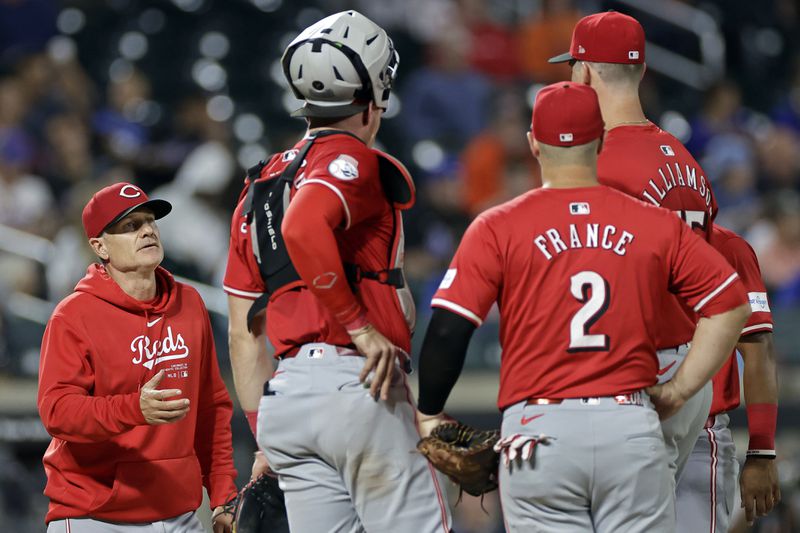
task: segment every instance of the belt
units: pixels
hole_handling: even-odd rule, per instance
[[[336,346],[337,350],[337,355],[344,356],[361,356],[361,354],[356,351],[355,346]],[[296,357],[300,351],[304,346],[294,346],[285,352],[277,356],[280,359],[287,359]]]
[[[527,405],[553,405],[560,404],[566,400],[579,400],[584,404],[593,404],[598,402],[603,397],[586,397],[582,398],[531,398],[526,401]],[[646,405],[646,397],[640,390],[632,393],[606,397],[611,399],[620,405],[633,405],[642,406]]]
[[[336,350],[337,356],[349,356],[364,357],[357,350],[354,345],[344,346],[339,346],[327,345],[328,347],[333,346]],[[277,357],[282,360],[296,357],[307,345],[294,346]],[[406,374],[410,374],[413,370],[411,357],[403,351],[403,355],[400,359],[400,366]],[[317,351],[319,356],[322,356],[326,347],[321,345],[325,343],[310,343],[318,346],[311,348],[310,357],[314,358]]]

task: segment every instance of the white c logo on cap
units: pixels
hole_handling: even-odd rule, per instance
[[[132,185],[125,185],[119,192],[120,196],[128,198],[135,198],[141,196],[142,193],[140,189]],[[125,191],[129,189],[134,191],[132,194]]]

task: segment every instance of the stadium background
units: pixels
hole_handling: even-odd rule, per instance
[[[378,138],[381,146],[407,163],[415,177],[420,197],[406,219],[406,265],[419,309],[418,333],[424,331],[430,299],[462,233],[474,214],[538,184],[538,169],[524,142],[536,89],[569,76],[568,67],[547,65],[545,58],[567,50],[572,27],[582,14],[613,8],[640,18],[648,38],[648,70],[641,92],[647,116],[685,142],[711,178],[722,211],[717,221],[745,235],[759,256],[775,316],[781,387],[778,446],[784,503],[752,531],[798,531],[800,456],[798,395],[800,355],[800,69],[798,3],[792,0],[627,1],[513,0],[316,0],[0,0],[0,522],[4,531],[42,531],[46,503],[40,459],[48,439],[36,415],[35,400],[39,342],[52,306],[70,291],[91,259],[80,225],[80,211],[92,192],[113,181],[133,180],[150,193],[173,201],[174,212],[160,223],[169,269],[199,287],[212,313],[221,365],[229,381],[224,294],[219,289],[224,269],[229,221],[245,168],[272,152],[293,144],[305,127],[287,113],[300,105],[287,90],[278,62],[284,46],[304,27],[330,13],[354,7],[384,26],[393,38],[401,56],[397,87]],[[499,357],[496,316],[475,334],[464,375],[449,404],[451,413],[487,427],[499,422],[494,402]],[[466,496],[456,510],[458,532],[501,531],[495,497],[479,502]],[[237,467],[245,481],[254,444],[239,411],[233,421]],[[732,416],[740,455],[747,445],[742,410]]]

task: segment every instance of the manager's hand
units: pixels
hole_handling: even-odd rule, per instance
[[[151,425],[156,425],[172,423],[180,420],[185,417],[189,410],[190,401],[186,398],[171,400],[166,399],[181,395],[182,391],[178,389],[170,389],[158,390],[157,388],[165,375],[165,371],[161,370],[146,383],[142,387],[140,391],[140,408],[147,423]]]

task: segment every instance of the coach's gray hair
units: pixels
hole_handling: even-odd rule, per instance
[[[644,69],[644,64],[632,64],[602,63],[590,62],[588,63],[604,82],[608,84],[615,84],[638,85],[642,78],[642,74]]]
[[[548,163],[556,166],[567,165],[594,165],[598,154],[598,144],[601,140],[597,139],[586,144],[568,147],[555,146],[539,143],[540,159],[544,159]]]

